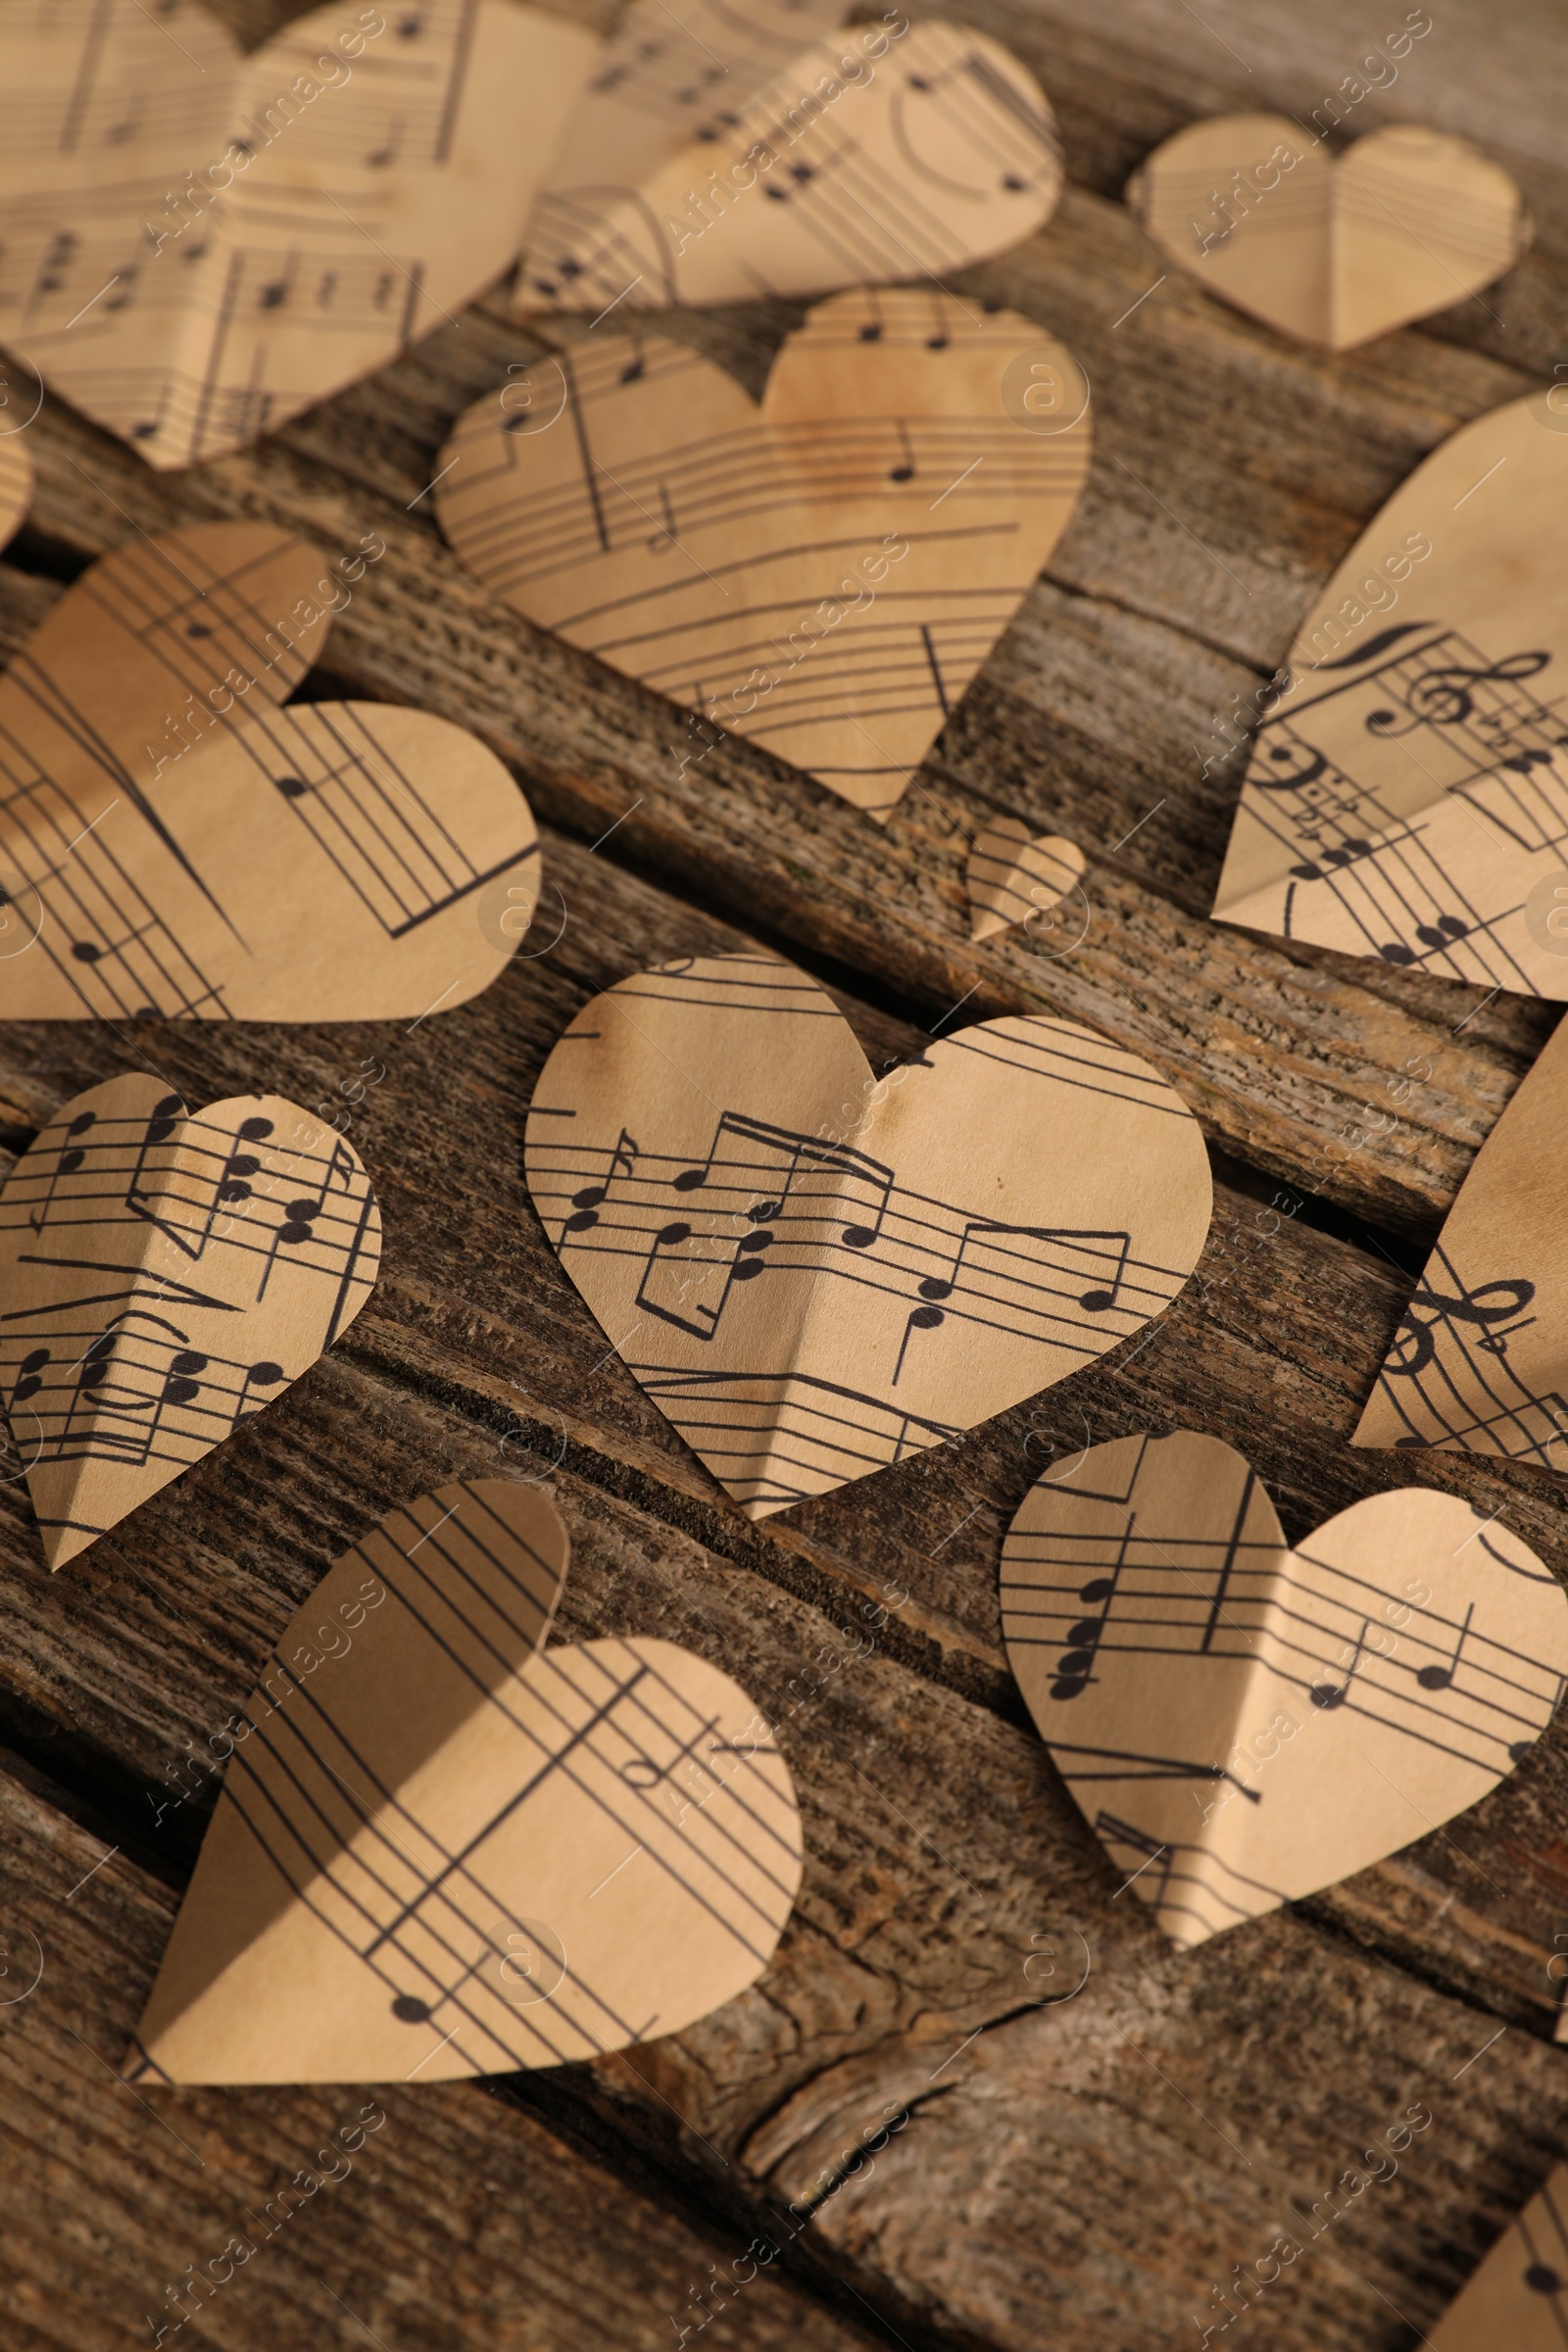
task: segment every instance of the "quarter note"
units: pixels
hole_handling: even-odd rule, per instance
[[[1416,1670],[1416,1680],[1422,1689],[1435,1691],[1451,1688],[1474,1614],[1473,1602],[1467,1609],[1452,1656],[1447,1666],[1428,1665]]]
[[[1327,1682],[1311,1685],[1309,1695],[1313,1705],[1323,1710],[1333,1710],[1344,1704],[1358,1670],[1369,1621],[1363,1620],[1355,1644],[1353,1656],[1343,1685],[1336,1686]]]

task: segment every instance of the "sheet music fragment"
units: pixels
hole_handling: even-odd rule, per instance
[[[1192,123],[1165,141],[1135,173],[1126,190],[1128,204],[1171,260],[1222,299],[1295,337],[1343,352],[1418,318],[1452,308],[1510,269],[1529,243],[1532,224],[1509,174],[1467,141],[1415,123],[1390,124],[1369,132],[1335,157],[1323,142],[1340,125],[1330,101],[1307,122],[1284,116],[1251,113]]]
[[[719,134],[734,127],[745,108],[808,46],[834,33],[847,11],[846,0],[683,0],[677,15],[658,0],[630,0],[603,51],[558,147],[530,216],[524,249],[567,260],[586,205],[591,220],[614,192],[638,188],[678,158],[690,157],[693,181],[708,179]],[[572,307],[571,271],[530,289],[526,270],[517,286],[518,310]]]
[[[425,711],[354,702],[279,707],[319,653],[334,612],[350,603],[368,557],[334,562],[265,524],[227,522],[134,538],[98,562],[61,597],[0,682],[0,883],[9,916],[0,934],[0,1018],[409,1019],[451,1011],[498,976],[525,934],[538,892],[539,843],[530,810],[503,763],[475,738]]]
[[[1561,1146],[1568,1101],[1568,1028],[1567,1023],[1556,1030],[1481,1147],[1405,1310],[1351,1442],[1358,1446],[1462,1451],[1508,1458],[1561,1476],[1568,1468],[1568,1182]]]
[[[1288,1547],[1268,1494],[1245,1459],[1216,1438],[1183,1430],[1164,1437],[1133,1436],[1092,1448],[1059,1479],[1042,1478],[1025,1497],[1003,1546],[1003,1626],[1013,1673],[1053,1757],[1124,1885],[1152,1908],[1164,1935],[1184,1947],[1366,1868],[1475,1803],[1524,1759],[1552,1717],[1568,1675],[1568,1596],[1527,1545],[1460,1498],[1414,1487],[1370,1495]]]
[[[625,56],[625,35],[562,147],[560,163],[531,221],[514,298],[520,316],[550,308],[597,316],[611,306],[654,310],[918,279],[933,283],[1034,233],[1054,212],[1064,177],[1060,142],[1049,100],[1015,56],[973,27],[931,20],[912,26],[900,9],[803,45],[814,26],[798,19],[793,52],[770,81],[755,77],[781,25],[776,10],[749,12],[742,20],[753,44],[721,72],[740,44],[710,7],[685,30],[709,55],[666,60],[667,20],[647,63]]]
[[[780,348],[760,409],[733,379],[685,345],[604,326],[536,368],[537,397],[489,396],[466,413],[439,459],[441,527],[469,566],[514,608],[701,716],[679,773],[731,732],[762,746],[879,819],[886,817],[1037,577],[1069,518],[1088,470],[1091,437],[1088,382],[1065,349],[1031,321],[923,289],[845,293],[817,306]]]
[[[243,446],[391,359],[479,293],[514,257],[532,197],[599,49],[590,32],[512,0],[421,0],[388,11],[344,0],[294,22],[248,59],[197,0],[53,0],[49,8],[8,8],[0,24],[0,342],[63,397],[164,469],[199,463]]]
[[[20,1158],[0,1196],[0,1386],[50,1567],[58,1568],[270,1404],[339,1337],[369,1298],[380,1258],[380,1219],[372,1188],[357,1153],[330,1128],[282,1097],[234,1097],[193,1115],[162,1080],[140,1072],[110,1080],[68,1102]]]
[[[567,1561],[567,1537],[552,1504],[530,1484],[471,1480],[398,1507],[337,1562],[279,1638],[250,1701],[193,1879],[124,2069],[125,2079],[188,2082],[424,2082],[566,2063],[675,2032],[743,1991],[766,1967],[792,1909],[802,1871],[801,1827],[789,1772],[763,1718],[729,1677],[672,1642],[637,1637],[544,1647]]]
[[[827,992],[804,972],[765,956],[688,958],[632,977],[588,1003],[558,1043],[541,1073],[527,1118],[526,1180],[543,1227],[620,1360],[750,1517],[759,1518],[937,1445],[1098,1359],[1166,1307],[1197,1262],[1210,1219],[1211,1188],[1202,1135],[1179,1096],[1140,1059],[1086,1029],[1046,1017],[999,1019],[942,1038],[911,1063],[873,1073]]]
[[[1568,525],[1568,434],[1545,428],[1540,396],[1495,408],[1444,442],[1396,492],[1338,570],[1304,623],[1256,736],[1213,910],[1215,918],[1493,989],[1568,999],[1568,591],[1554,551]]]
[[[1559,2166],[1500,2237],[1426,2338],[1432,2352],[1559,2352],[1568,2335],[1568,2166]]]

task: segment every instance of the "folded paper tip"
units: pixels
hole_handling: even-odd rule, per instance
[[[68,1522],[40,1527],[40,1533],[46,1563],[52,1572],[57,1571],[94,1544],[102,1531],[82,1529]]]
[[[138,2034],[132,2034],[117,2071],[118,2079],[126,2083],[151,2082],[172,2085],[173,2081],[148,2052]]]

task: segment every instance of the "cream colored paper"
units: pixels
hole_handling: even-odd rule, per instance
[[[458,311],[509,266],[562,129],[599,52],[594,36],[557,17],[504,0],[417,0],[384,10],[347,0],[295,22],[249,59],[193,0],[57,0],[0,11],[0,342],[41,373],[47,386],[166,469],[234,451],[379,367]]]
[[[427,2082],[577,2061],[676,2032],[742,1992],[767,1966],[792,1908],[803,1866],[799,1816],[788,1769],[761,1717],[730,1678],[671,1642],[638,1638],[543,1646],[568,1558],[564,1528],[537,1488],[500,1480],[449,1485],[389,1515],[336,1563],[282,1635],[245,1713],[226,1728],[234,1746],[215,1815],[124,2072],[128,2079],[179,2082]]]
[[[1568,2167],[1559,2166],[1491,2251],[1425,2340],[1431,2352],[1559,2352],[1568,2338]]]
[[[1169,258],[1222,299],[1294,337],[1344,351],[1418,318],[1451,309],[1511,268],[1530,240],[1530,225],[1517,188],[1507,173],[1465,140],[1412,124],[1391,125],[1362,136],[1337,159],[1301,124],[1284,116],[1249,114],[1198,122],[1156,148],[1127,186],[1127,202]]]
[[[716,148],[739,122],[741,111],[798,57],[805,43],[832,35],[845,13],[845,0],[681,0],[677,15],[661,0],[630,0],[568,122],[528,222],[527,247],[543,259],[553,251],[567,259],[581,234],[592,234],[607,203],[656,177],[662,168],[687,156],[700,181],[716,160]],[[525,277],[519,286],[519,308],[571,307],[570,272],[548,292],[535,288],[531,307]]]
[[[971,908],[971,939],[975,942],[1015,926],[1027,926],[1078,889],[1087,862],[1078,845],[1061,836],[1032,836],[1022,820],[1005,816],[975,834],[966,865],[966,887]]]
[[[351,593],[317,553],[267,525],[236,522],[134,539],[99,562],[61,598],[0,682],[0,877],[9,918],[0,930],[0,1018],[407,1019],[454,1008],[499,975],[526,928],[538,891],[538,839],[529,808],[499,760],[466,731],[422,711],[357,702],[277,708],[320,652],[334,603]]]
[[[714,79],[702,91],[710,116],[676,151],[652,153],[654,123],[614,151],[607,96],[597,98],[564,142],[557,181],[535,213],[517,283],[517,311],[569,310],[596,316],[612,305],[658,310],[919,278],[930,282],[1029,237],[1054,211],[1064,174],[1054,117],[1038,83],[1006,49],[971,27],[932,20],[909,27],[896,34],[880,20],[854,25],[800,50],[765,87]],[[660,107],[653,120],[662,133],[669,117]]]
[[[1442,1229],[1351,1441],[1357,1446],[1463,1451],[1509,1458],[1559,1474],[1568,1469],[1568,1175],[1563,1145],[1568,1113],[1568,1028],[1558,1027],[1486,1140]]]
[[[354,1150],[330,1127],[281,1097],[240,1097],[191,1114],[161,1080],[138,1072],[108,1081],[69,1102],[21,1157],[0,1195],[0,1384],[50,1566],[57,1569],[272,1401],[336,1340],[369,1298],[380,1259],[380,1217],[370,1183]]]
[[[1097,1360],[1165,1308],[1196,1265],[1210,1220],[1211,1185],[1201,1133],[1178,1095],[1142,1061],[1093,1032],[1047,1017],[993,1020],[927,1046],[917,1061],[875,1075],[826,991],[801,970],[764,956],[691,958],[635,975],[587,1004],[557,1045],[539,1077],[527,1122],[526,1179],[546,1234],[621,1361],[749,1516],[760,1518],[941,1443]]]
[[[1568,431],[1553,429],[1544,395],[1495,409],[1446,441],[1393,496],[1331,581],[1292,647],[1288,678],[1258,729],[1213,910],[1214,918],[1472,983],[1557,999],[1568,997],[1568,590],[1557,551],[1568,531]]]
[[[33,472],[29,451],[21,431],[0,432],[0,547],[9,542],[24,518],[32,496]],[[10,398],[10,386],[5,387]]]
[[[987,315],[934,290],[845,293],[817,307],[779,350],[760,410],[733,379],[684,345],[605,328],[533,368],[527,391],[490,396],[466,413],[439,460],[438,514],[449,539],[472,569],[514,609],[703,716],[686,722],[680,769],[703,760],[725,731],[756,741],[877,818],[885,818],[1031,586],[1066,524],[1089,468],[1088,385],[1064,349],[1024,318]]]
[[[1524,1757],[1550,1720],[1568,1675],[1568,1595],[1518,1538],[1457,1497],[1413,1488],[1367,1496],[1289,1549],[1270,1499],[1247,1461],[1219,1440],[1183,1430],[1162,1438],[1134,1436],[1091,1448],[1031,1488],[1003,1545],[1002,1592],[1004,1637],[1023,1696],[1072,1794],[1103,1844],[1119,1881],[1152,1908],[1162,1932],[1183,1947],[1365,1869],[1478,1801]]]

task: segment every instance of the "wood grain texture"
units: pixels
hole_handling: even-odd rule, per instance
[[[1568,1740],[1559,1729],[1476,1811],[1354,1881],[1178,1957],[1133,1908],[1047,1759],[1005,1673],[996,1589],[1002,1532],[1044,1464],[1128,1431],[1193,1425],[1228,1439],[1258,1467],[1293,1541],[1357,1496],[1417,1479],[1494,1510],[1557,1571],[1568,1564],[1556,1483],[1502,1463],[1350,1452],[1347,1442],[1441,1216],[1556,1014],[1208,924],[1239,771],[1214,727],[1271,672],[1324,579],[1402,476],[1453,427],[1548,374],[1568,285],[1568,183],[1557,135],[1568,36],[1547,5],[1446,7],[1367,122],[1426,118],[1490,146],[1525,185],[1541,233],[1521,268],[1476,303],[1335,361],[1289,347],[1172,277],[1117,201],[1124,175],[1160,137],[1202,112],[1311,105],[1398,16],[1337,0],[1285,22],[1261,2],[1012,0],[964,10],[1039,74],[1061,120],[1073,184],[1046,233],[959,281],[1059,334],[1095,385],[1096,464],[1072,528],[884,832],[740,742],[688,766],[679,713],[489,602],[436,537],[423,492],[456,416],[538,349],[492,297],[377,379],[203,473],[157,480],[107,437],[51,404],[31,432],[38,501],[0,573],[0,652],[14,651],[87,559],[145,530],[237,514],[285,523],[329,553],[385,538],[306,691],[411,703],[476,729],[521,780],[545,828],[542,951],[450,1017],[333,1030],[9,1026],[0,1036],[0,1142],[15,1152],[72,1093],[126,1067],[153,1067],[198,1102],[258,1085],[342,1106],[383,1206],[383,1280],[347,1339],[265,1416],[51,1581],[9,1452],[0,1462],[0,1736],[22,1759],[0,1796],[8,1898],[61,1957],[50,2008],[4,2009],[6,2267],[19,2344],[130,2344],[182,2268],[205,2258],[338,2113],[333,2094],[149,2093],[152,2120],[59,2027],[112,2057],[151,1977],[216,1785],[191,1759],[242,1702],[267,1647],[335,1556],[391,1506],[460,1474],[546,1477],[574,1544],[562,1637],[659,1634],[711,1658],[774,1713],[806,1819],[807,1882],[777,1961],[755,1990],[672,2041],[498,2089],[398,2087],[373,2161],[305,2213],[189,2325],[197,2342],[448,2350],[676,2342],[669,2317],[764,2235],[781,2256],[700,2332],[712,2343],[1144,2351],[1200,2337],[1214,2286],[1293,2230],[1302,2251],[1227,2339],[1294,2352],[1403,2352],[1567,2142],[1551,1958],[1568,1919]],[[1200,1271],[1151,1337],[935,1453],[754,1527],[727,1501],[614,1358],[540,1234],[521,1180],[521,1112],[552,1043],[592,994],[658,957],[751,945],[796,955],[831,986],[872,1058],[909,1052],[968,990],[960,1019],[1045,1009],[1099,1026],[1181,1086],[1217,1151],[1216,1217]],[[1019,934],[971,943],[962,873],[972,833],[1003,815],[1082,844],[1093,921],[1080,949],[1053,962]],[[775,303],[659,321],[758,388],[799,308]],[[1412,2101],[1433,2115],[1398,2165],[1312,2233],[1311,2208]],[[174,2145],[166,2125],[237,2181],[233,2200]],[[252,40],[288,10],[237,16]]]

